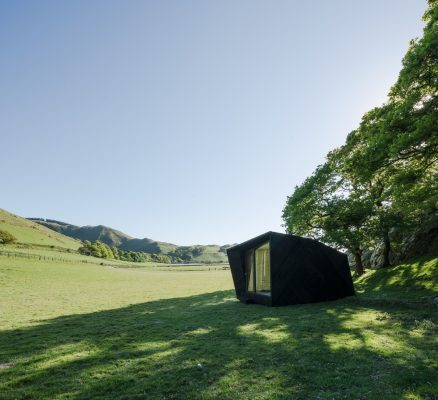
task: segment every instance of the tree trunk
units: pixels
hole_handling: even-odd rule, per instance
[[[383,267],[385,268],[390,266],[390,260],[391,244],[388,230],[385,230],[383,235],[384,245],[384,250],[383,255],[384,259],[383,260]]]
[[[358,249],[354,251],[355,265],[355,270],[357,275],[359,276],[363,275],[364,271],[364,269],[362,261],[362,251],[359,249]]]

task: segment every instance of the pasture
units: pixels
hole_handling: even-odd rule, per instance
[[[176,267],[158,270],[153,268],[116,268],[76,262],[53,262],[0,256],[0,399],[7,399],[362,399],[437,399],[438,366],[437,309],[431,301],[437,292],[437,259],[424,259],[414,263],[368,273],[357,282],[358,296],[333,302],[276,308],[240,304],[234,296],[230,271],[206,269],[183,271]]]

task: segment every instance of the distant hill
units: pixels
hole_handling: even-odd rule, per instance
[[[17,238],[17,243],[24,244],[46,246],[53,246],[71,250],[76,250],[80,247],[81,243],[77,240],[54,231],[46,227],[22,217],[13,214],[6,211],[7,210],[0,209],[0,229],[7,231]]]
[[[124,250],[137,251],[141,251],[149,253],[162,254],[168,254],[174,252],[179,246],[169,243],[155,241],[151,239],[146,238],[140,239],[133,238],[128,240],[127,240],[120,245],[120,249]]]
[[[106,244],[111,247],[120,247],[125,242],[133,238],[119,231],[102,225],[94,226],[85,226],[81,227],[55,220],[38,218],[28,218],[30,220],[62,234],[83,241],[85,240],[94,241],[98,240]]]
[[[148,253],[153,254],[163,254],[168,255],[185,262],[198,262],[202,263],[227,262],[226,249],[228,245],[222,246],[214,245],[179,246],[170,243],[155,241],[149,238],[137,239],[112,228],[101,225],[95,226],[82,226],[82,227],[51,219],[35,218],[29,218],[29,220],[62,234],[82,241],[87,240],[93,242],[98,240],[106,244],[111,247],[116,247],[122,250]]]

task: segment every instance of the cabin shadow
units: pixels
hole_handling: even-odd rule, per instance
[[[132,305],[118,309],[55,318],[31,327],[0,332],[0,363],[11,367],[0,369],[0,379],[3,383],[1,398],[53,398],[59,396],[78,399],[122,398],[174,399],[255,398],[259,399],[340,398],[400,398],[400,394],[390,390],[410,390],[417,385],[433,381],[437,375],[432,362],[428,363],[424,347],[425,337],[408,333],[423,318],[418,315],[412,320],[404,317],[407,305],[376,302],[358,297],[329,302],[276,308],[242,304],[235,299],[234,291],[224,291],[181,298],[168,299]],[[373,326],[371,335],[360,322],[376,309],[381,317]],[[399,350],[416,348],[415,375],[408,366],[413,354]],[[381,334],[388,342],[386,349],[373,345],[372,339]],[[364,393],[371,378],[376,384],[374,393]],[[433,337],[425,324],[426,341],[433,347]],[[392,328],[401,321],[405,324],[403,333]]]

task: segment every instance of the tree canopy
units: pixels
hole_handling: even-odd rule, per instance
[[[389,266],[391,262],[390,255],[392,247],[400,242],[402,238],[422,224],[437,225],[438,193],[438,111],[437,107],[438,77],[438,0],[429,0],[427,10],[424,15],[425,26],[422,38],[412,40],[406,53],[398,79],[389,92],[387,103],[375,108],[364,115],[359,127],[348,135],[345,144],[329,153],[325,164],[317,167],[314,173],[289,196],[283,212],[283,218],[287,232],[315,238],[342,249],[347,249],[354,255],[357,275],[363,274],[362,255],[363,249],[382,246],[383,250],[383,266]]]

